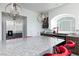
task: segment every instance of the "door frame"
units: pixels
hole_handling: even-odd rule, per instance
[[[5,12],[3,12],[1,13],[2,17],[2,42],[5,43],[6,43],[6,19],[3,19],[3,14],[9,14]],[[27,29],[25,28],[27,28],[27,18],[28,17],[20,15],[18,16],[23,17],[23,29],[22,34],[23,32],[22,36],[24,39],[25,35],[24,37],[25,33],[24,35],[24,29],[26,29],[26,30],[26,34],[27,34]],[[25,22],[26,22],[26,23],[25,24]],[[25,27],[25,26],[26,26],[26,27]],[[26,36],[27,36],[27,35],[26,35]]]

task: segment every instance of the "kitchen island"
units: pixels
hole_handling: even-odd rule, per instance
[[[65,41],[65,40],[59,38],[53,37],[37,36],[36,37],[24,38],[19,38],[10,40],[6,40],[6,44],[3,45],[5,46],[1,48],[0,46],[1,50],[0,48],[0,55],[9,56],[40,56],[46,53],[47,52],[51,52],[52,54],[53,48],[53,47]]]

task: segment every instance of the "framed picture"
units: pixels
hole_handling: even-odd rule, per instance
[[[45,17],[42,24],[42,28],[48,28],[49,27],[48,18],[47,16],[46,19]]]

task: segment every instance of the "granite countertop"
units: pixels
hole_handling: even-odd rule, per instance
[[[66,33],[57,33],[48,32],[44,33],[40,33],[42,34],[53,35],[64,36],[69,35]]]
[[[79,37],[79,34],[69,34],[66,36],[75,37]]]
[[[6,40],[6,44],[4,44],[4,46],[2,46],[2,48],[0,47],[0,55],[7,55],[7,56],[36,56],[36,55],[39,55],[45,51],[46,51],[52,48],[54,46],[64,41],[63,39],[59,39],[59,38],[54,37],[52,38],[52,37],[38,36],[38,37],[25,38],[24,40],[23,38],[13,39],[12,40]],[[0,46],[1,46],[1,45]]]

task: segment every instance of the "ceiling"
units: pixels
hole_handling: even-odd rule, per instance
[[[66,3],[17,3],[23,8],[24,8],[37,12],[45,12],[49,10],[53,9],[60,6],[64,5]],[[0,5],[2,5],[3,6],[4,5],[5,6],[9,3],[0,3]],[[2,6],[1,8],[3,8]]]
[[[21,6],[27,9],[37,12],[44,12],[49,10],[60,6],[64,4],[65,3],[19,3]]]

